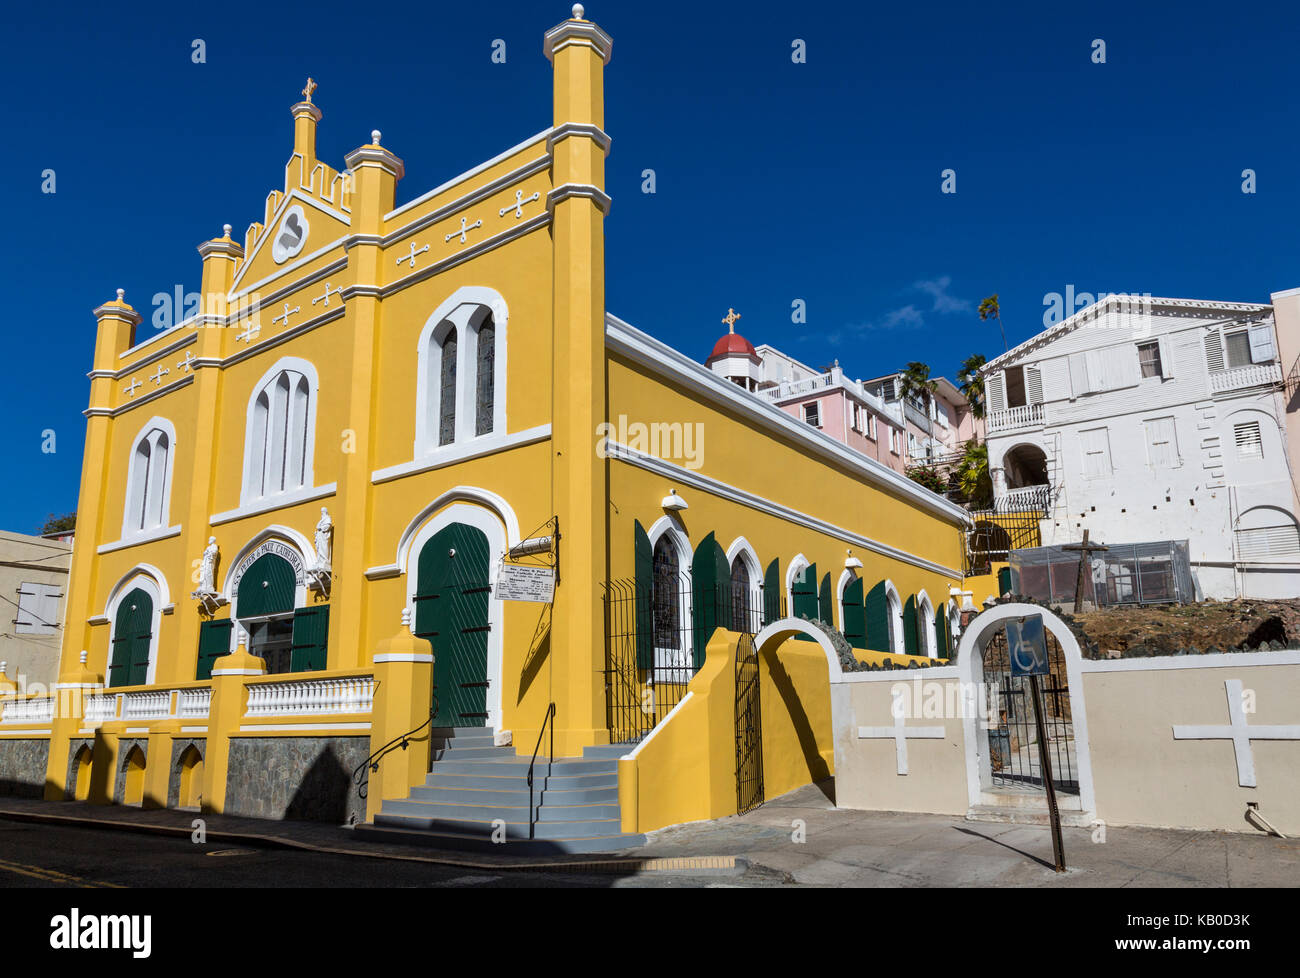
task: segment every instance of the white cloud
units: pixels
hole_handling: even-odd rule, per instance
[[[972,311],[973,303],[969,300],[958,298],[947,293],[952,281],[950,276],[942,276],[934,280],[924,280],[915,282],[911,288],[929,294],[933,299],[933,311],[946,314]]]

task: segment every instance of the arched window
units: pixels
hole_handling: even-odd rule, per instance
[[[744,555],[738,553],[732,561],[730,568],[730,629],[737,632],[758,632],[757,623],[753,621],[753,610],[751,606],[752,586],[750,571]]]
[[[654,643],[657,650],[677,650],[681,648],[683,632],[680,611],[681,568],[676,548],[669,534],[665,533],[659,537],[653,548],[653,576],[652,609]]]
[[[895,654],[905,654],[903,605],[895,588],[890,583],[886,589],[887,609],[888,641],[889,650]]]
[[[438,427],[439,435],[438,442],[440,446],[452,443],[455,439],[456,431],[456,404],[457,386],[456,382],[458,353],[457,330],[453,325],[445,334],[440,345],[439,369]]]
[[[123,527],[123,538],[168,526],[169,502],[174,434],[170,423],[154,418],[148,423],[134,442],[128,466],[127,488]]]
[[[280,364],[266,375],[253,393],[249,409],[245,459],[244,503],[309,487],[313,479],[312,466],[314,445],[315,377],[309,364],[295,360]]]
[[[415,453],[417,458],[447,446],[484,436],[504,434],[505,342],[506,306],[498,293],[478,286],[460,289],[429,318],[419,340]]]
[[[917,624],[917,629],[920,645],[919,654],[931,658],[938,657],[938,646],[935,622],[935,614],[928,595],[922,592],[917,601],[917,612],[919,620]]]

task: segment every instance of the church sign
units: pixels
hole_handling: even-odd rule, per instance
[[[551,568],[508,564],[502,564],[497,575],[494,597],[499,600],[540,602],[547,603],[553,601],[554,591],[554,574]]]
[[[237,566],[233,576],[232,597],[237,597],[240,584],[245,573],[257,559],[267,554],[273,554],[286,560],[293,569],[295,583],[301,585],[304,581],[304,562],[302,556],[296,549],[276,540],[271,540],[262,544],[246,555]]]

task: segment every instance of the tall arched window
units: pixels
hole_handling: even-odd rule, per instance
[[[654,645],[659,650],[679,650],[682,642],[681,601],[679,592],[681,588],[681,567],[676,549],[670,536],[665,533],[659,537],[653,548],[653,577],[652,606]]]
[[[244,503],[308,487],[313,483],[312,465],[314,444],[315,373],[305,361],[284,361],[266,375],[255,390],[250,404],[246,441]]]
[[[171,485],[172,452],[174,436],[171,424],[156,417],[147,424],[134,442],[128,466],[127,489],[123,525],[123,538],[167,526]]]
[[[457,360],[458,354],[457,329],[453,326],[446,333],[440,345],[440,367],[438,409],[439,446],[452,443],[455,439],[456,429]]]
[[[505,432],[504,392],[505,388],[505,327],[507,316],[505,304],[498,293],[482,287],[467,287],[459,290],[430,316],[419,340],[415,457],[425,456],[443,447]]]
[[[730,629],[737,632],[758,632],[758,627],[752,622],[753,612],[751,605],[752,582],[748,565],[743,554],[737,554],[730,566],[730,604],[731,618]]]
[[[887,614],[889,650],[896,654],[905,654],[904,628],[903,606],[898,594],[891,584],[887,586]]]

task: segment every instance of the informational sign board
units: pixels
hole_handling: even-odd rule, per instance
[[[516,601],[526,601],[548,603],[554,600],[554,573],[552,568],[502,563],[497,576],[494,596],[497,600]]]
[[[1026,617],[1018,621],[1007,621],[1006,627],[1009,657],[1012,677],[1020,677],[1049,675],[1049,667],[1043,618],[1040,614]]]

